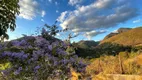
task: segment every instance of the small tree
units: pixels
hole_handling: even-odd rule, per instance
[[[19,11],[20,8],[18,4],[19,0],[0,0],[0,41],[6,39],[10,38],[9,37],[7,33],[7,30],[10,29],[12,31],[14,31],[16,26],[15,22],[16,18],[16,14],[17,16],[20,12]]]

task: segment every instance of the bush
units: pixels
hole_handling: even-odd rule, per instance
[[[70,69],[72,68],[78,72],[84,72],[85,70],[86,65],[73,53],[66,52],[67,46],[65,43],[59,40],[49,41],[44,38],[41,36],[26,36],[18,40],[14,40],[0,45],[1,46],[0,55],[0,64],[3,64],[8,62],[10,67],[8,67],[5,69],[1,70],[3,77],[3,78],[13,80],[19,79],[24,80],[44,80],[57,79],[61,80],[70,78],[71,76],[71,74]]]

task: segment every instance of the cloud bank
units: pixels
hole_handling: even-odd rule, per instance
[[[87,32],[83,35],[88,38],[90,41],[91,39],[91,38],[99,34],[101,34],[107,32],[103,30],[99,31],[93,30],[94,31]]]
[[[41,10],[40,10],[38,2],[34,0],[19,0],[20,10],[20,12],[19,17],[22,18],[29,20],[33,20],[33,17],[34,19],[37,15],[41,15],[41,17],[44,17],[45,15],[45,11]]]
[[[69,0],[68,4],[73,6],[82,2],[84,0]]]
[[[138,12],[136,8],[132,8],[132,5],[130,8],[131,2],[130,4],[131,0],[129,2],[125,0],[98,0],[93,3],[89,5],[85,6],[78,7],[76,10],[72,11],[68,11],[62,12],[60,16],[59,16],[57,20],[62,23],[59,25],[63,28],[66,28],[67,26],[73,31],[76,33],[83,32],[89,36],[93,37],[92,36],[92,34],[97,32],[95,31],[98,30],[104,30],[108,28],[117,26],[118,24],[123,23],[137,16],[138,15],[137,12]],[[97,33],[96,35],[100,34],[101,33]],[[92,33],[90,33],[91,31]]]
[[[133,23],[137,23],[141,22],[141,19],[137,19],[139,20],[134,20]]]

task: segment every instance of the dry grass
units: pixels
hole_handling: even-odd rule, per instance
[[[100,75],[92,78],[92,80],[142,80],[142,76],[136,75],[128,75],[114,74],[108,74],[106,75]]]
[[[138,55],[140,56],[137,56],[135,60],[138,65],[142,65],[142,55]]]
[[[142,53],[130,53],[122,52],[117,56],[103,56],[99,58],[93,59],[90,60],[91,64],[87,66],[85,75],[91,75],[86,77],[85,77],[80,80],[90,80],[90,79],[86,79],[88,78],[92,78],[91,79],[92,80],[142,80]],[[79,76],[81,75],[72,70],[72,75],[73,75],[71,80],[79,80],[78,76]],[[122,73],[121,70],[119,60],[119,56],[121,56],[123,70],[124,72],[124,74],[120,74]],[[128,54],[130,55],[127,55]]]
[[[101,43],[101,44],[107,42],[115,43],[125,45],[131,45],[132,46],[142,44],[142,27],[138,28],[136,28],[123,33],[117,35],[107,39],[104,39]]]
[[[118,71],[120,70],[116,71],[116,68],[118,68],[118,62],[117,64],[118,59],[117,59],[113,56],[103,56],[105,57],[98,58],[93,61],[88,67],[87,65],[87,71],[86,69],[88,75],[89,74],[96,74],[96,75],[101,73],[108,74],[113,74],[120,73]]]
[[[101,77],[99,75],[101,74],[101,75],[102,76],[102,74],[122,74],[123,72],[123,74],[132,75],[142,75],[142,53],[140,54],[136,53],[132,53],[120,52],[122,53],[117,56],[103,56],[99,58],[91,60],[92,62],[91,64],[87,66],[86,73],[88,75],[90,75],[95,78],[96,78],[97,76],[98,80],[104,80],[106,79],[102,79],[105,77]],[[120,58],[121,60],[121,66],[120,63]],[[130,79],[125,79],[128,80]],[[120,80],[119,78],[118,80]],[[129,55],[126,55],[127,54]],[[129,57],[126,57],[127,56]]]

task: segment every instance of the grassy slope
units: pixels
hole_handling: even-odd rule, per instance
[[[125,56],[122,56],[121,54],[122,65],[125,73],[123,74],[121,74],[119,61],[119,57],[117,56],[103,56],[99,58],[93,59],[91,60],[91,64],[87,66],[87,71],[86,73],[91,75],[93,79],[94,80],[106,80],[106,79],[103,79],[105,78],[109,78],[111,79],[107,79],[108,80],[122,80],[123,77],[124,80],[142,80],[142,76],[138,76],[138,75],[142,75],[142,71],[141,73],[142,67],[141,68],[142,64],[142,61],[141,63],[142,57],[142,53],[128,53],[130,55],[127,55],[127,56],[130,56],[126,58],[126,56],[126,55]],[[111,74],[110,77],[106,74]],[[134,79],[130,79],[133,77],[135,77]],[[125,54],[127,53],[124,52],[122,53]],[[141,78],[139,79],[135,79],[137,78]],[[103,76],[106,75],[108,76]]]
[[[142,27],[138,27],[140,28],[135,28],[131,30],[117,35],[107,39],[104,39],[103,42],[102,40],[100,44],[107,42],[110,42],[124,45],[129,45],[133,46],[142,44]]]

